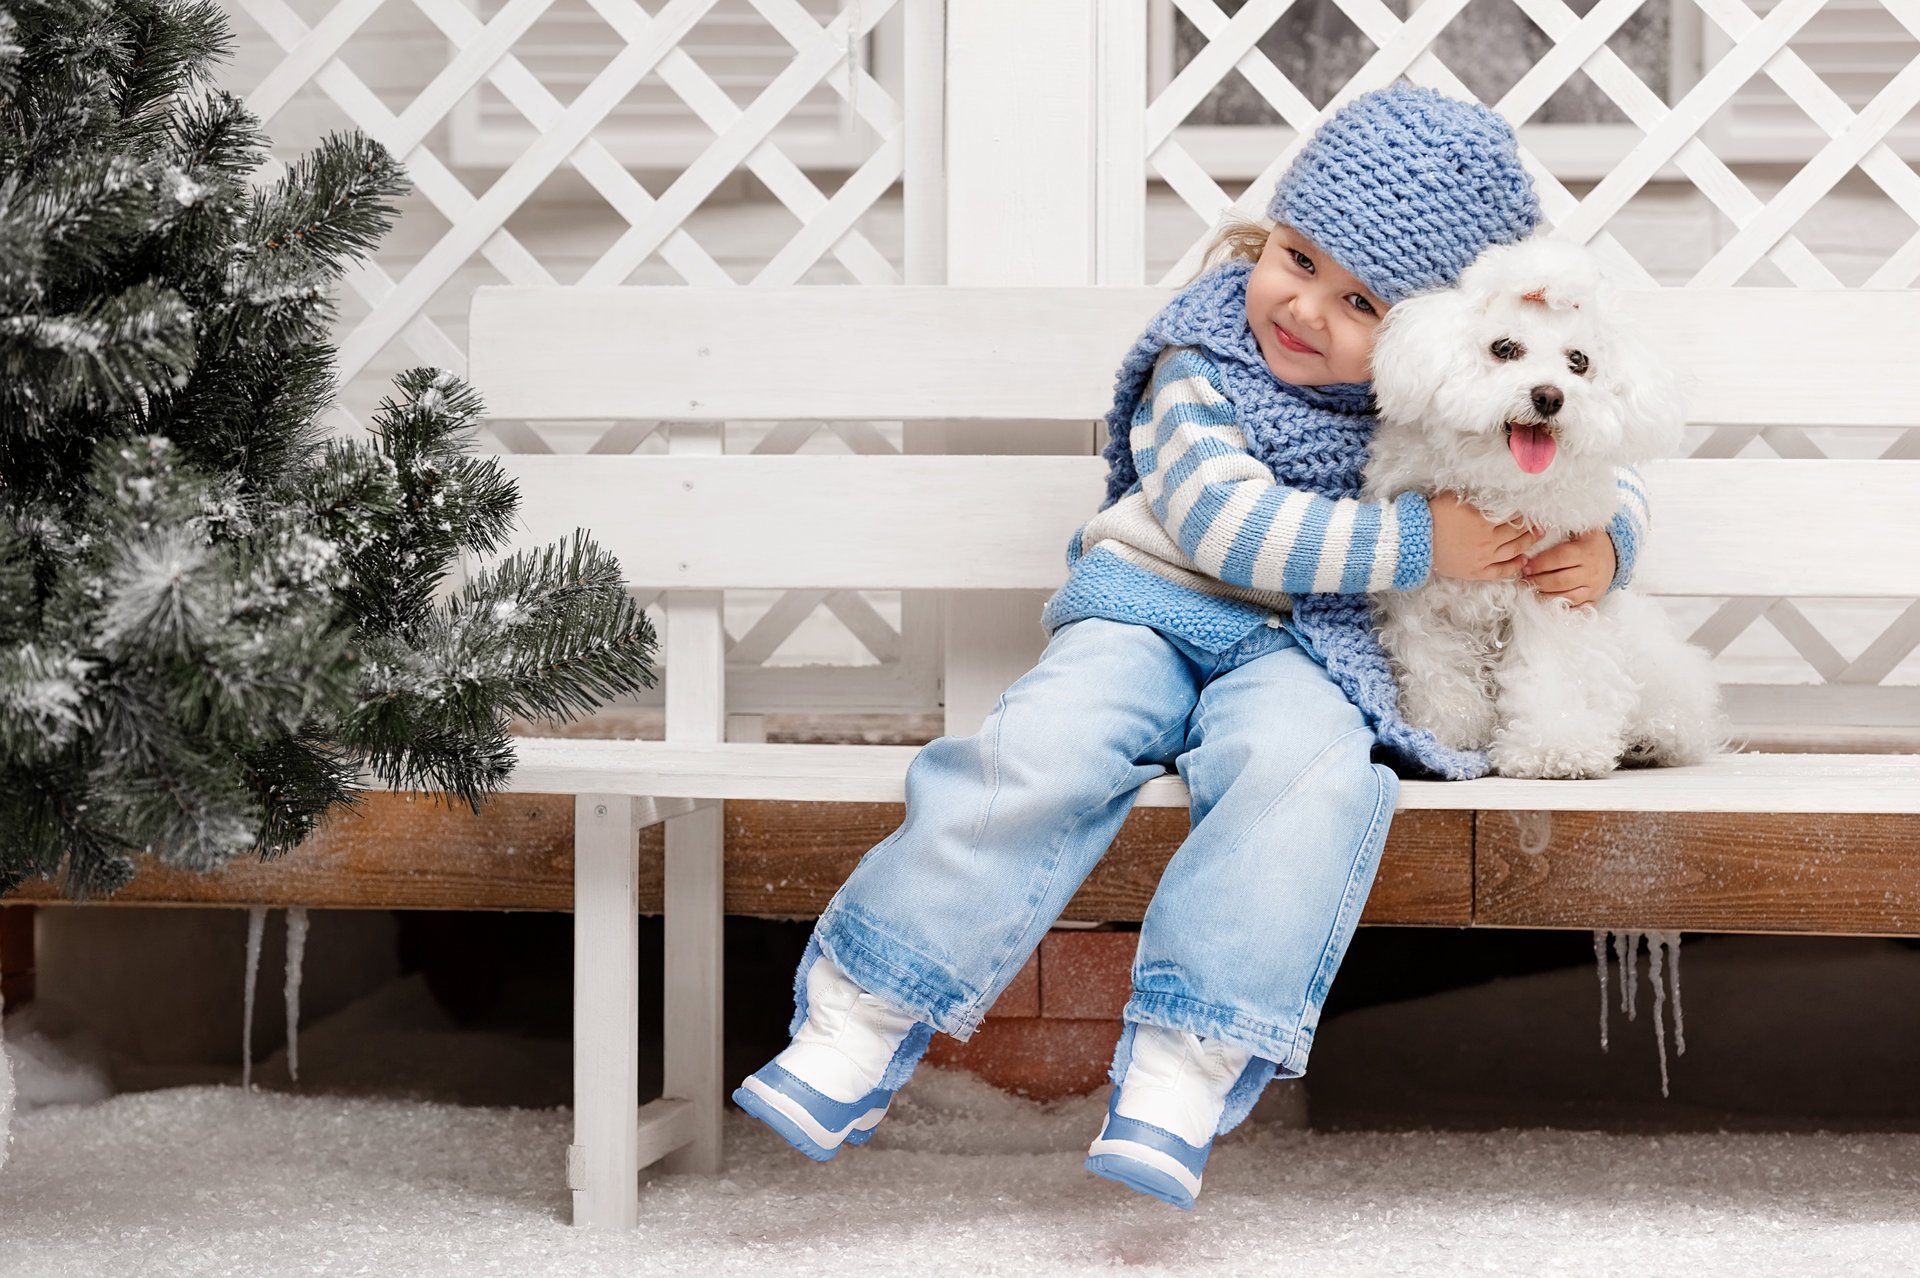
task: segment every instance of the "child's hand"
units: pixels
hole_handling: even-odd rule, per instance
[[[1571,606],[1580,607],[1592,604],[1604,594],[1614,578],[1617,568],[1616,554],[1610,534],[1603,528],[1583,533],[1530,557],[1524,577],[1542,597],[1563,599]]]
[[[1443,492],[1428,500],[1432,519],[1433,574],[1437,577],[1471,580],[1496,580],[1520,576],[1526,569],[1525,548],[1538,540],[1538,534],[1527,526],[1490,521],[1481,511],[1450,492]]]

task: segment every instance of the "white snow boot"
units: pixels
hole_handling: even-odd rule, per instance
[[[807,1017],[790,1045],[738,1087],[732,1097],[743,1110],[768,1125],[802,1153],[818,1162],[833,1158],[842,1144],[864,1144],[887,1110],[894,1092],[879,1085],[916,1020],[861,989],[822,953],[806,974]]]
[[[1103,1131],[1090,1147],[1085,1169],[1188,1211],[1192,1209],[1202,1183],[1202,1174],[1230,1091],[1251,1062],[1251,1052],[1188,1032],[1141,1024],[1135,1027],[1131,1054],[1124,1076],[1113,1090]]]

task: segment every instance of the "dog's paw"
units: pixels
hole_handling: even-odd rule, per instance
[[[1505,737],[1496,740],[1488,757],[1495,773],[1508,777],[1534,779],[1587,779],[1604,775],[1615,770],[1620,752],[1613,744],[1553,745],[1518,742]]]
[[[1709,723],[1682,726],[1666,732],[1653,732],[1630,739],[1623,754],[1622,765],[1633,767],[1666,767],[1691,765],[1700,763],[1725,749],[1725,734]]]
[[[1479,688],[1461,681],[1451,681],[1437,688],[1438,680],[1403,689],[1400,701],[1402,716],[1410,725],[1430,731],[1443,746],[1453,750],[1476,751],[1488,748],[1498,727],[1498,710],[1492,698]]]

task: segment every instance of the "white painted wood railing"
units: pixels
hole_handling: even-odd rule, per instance
[[[521,741],[513,789],[576,794],[576,1139],[567,1162],[577,1221],[631,1226],[639,1165],[661,1154],[683,1170],[719,1167],[722,801],[733,798],[898,802],[912,748],[771,744],[728,736],[724,591],[760,587],[798,592],[893,588],[949,591],[964,599],[1032,598],[1064,577],[1063,544],[1103,494],[1103,463],[1094,455],[1112,364],[1164,295],[1152,289],[904,289],[888,290],[482,289],[472,315],[472,377],[494,412],[666,423],[666,453],[506,458],[522,494],[521,543],[546,543],[583,524],[620,557],[631,585],[665,593],[666,736],[664,741]],[[1651,467],[1654,528],[1639,579],[1649,590],[1725,598],[1714,620],[1782,608],[1785,596],[1920,596],[1920,459],[1832,460],[1686,459]],[[1626,302],[1691,378],[1694,416],[1717,432],[1900,429],[1916,423],[1920,368],[1905,349],[1920,324],[1920,293],[1634,294]],[[1635,771],[1592,782],[1479,781],[1404,785],[1401,807],[1753,812],[1920,812],[1920,756],[1784,754],[1729,756],[1699,768]],[[956,436],[1067,422],[1074,455],[726,455],[722,431],[730,418],[949,421]],[[666,1097],[636,1115],[635,831],[666,822]],[[1920,637],[1920,619],[1909,609],[1902,633],[1854,662],[1890,668]],[[1912,689],[1871,688],[1881,712],[1920,724]],[[1171,807],[1187,799],[1175,778],[1146,785],[1140,802]]]
[[[530,500],[541,536],[584,523],[617,549],[637,585],[660,590],[695,582],[836,592],[879,588],[1044,591],[1062,578],[1064,540],[1096,503],[1101,487],[1094,420],[1106,410],[1114,362],[1165,294],[1155,289],[904,288],[885,290],[486,289],[475,297],[471,353],[491,412],[696,423],[756,418],[945,421],[955,441],[978,435],[1006,454],[1009,437],[1071,423],[1071,456],[678,457],[595,458],[592,483],[581,483],[564,457],[512,458],[526,492],[565,493],[568,501]],[[1699,444],[1695,460],[1667,462],[1655,470],[1655,529],[1642,582],[1694,619],[1694,639],[1718,654],[1763,622],[1790,644],[1788,655],[1724,669],[1736,727],[1767,740],[1913,739],[1920,734],[1920,686],[1892,677],[1920,641],[1920,609],[1899,607],[1918,593],[1909,471],[1920,427],[1920,362],[1909,355],[1920,296],[1909,290],[1631,290],[1621,298],[1684,375]],[[1851,659],[1807,619],[1809,599],[1860,610],[1886,600],[1899,615],[1850,641]],[[1827,460],[1808,434],[1894,440],[1884,460]],[[949,727],[966,732],[998,691],[991,684]],[[1793,460],[1731,457],[1759,437]],[[967,507],[940,500],[951,487],[977,494]],[[960,545],[977,549],[955,568],[942,565]],[[806,539],[766,535],[765,528],[804,528]]]

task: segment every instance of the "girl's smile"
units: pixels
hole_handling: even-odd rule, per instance
[[[1274,328],[1277,339],[1282,346],[1289,350],[1303,354],[1319,354],[1316,350],[1302,341],[1283,326],[1275,323]]]

